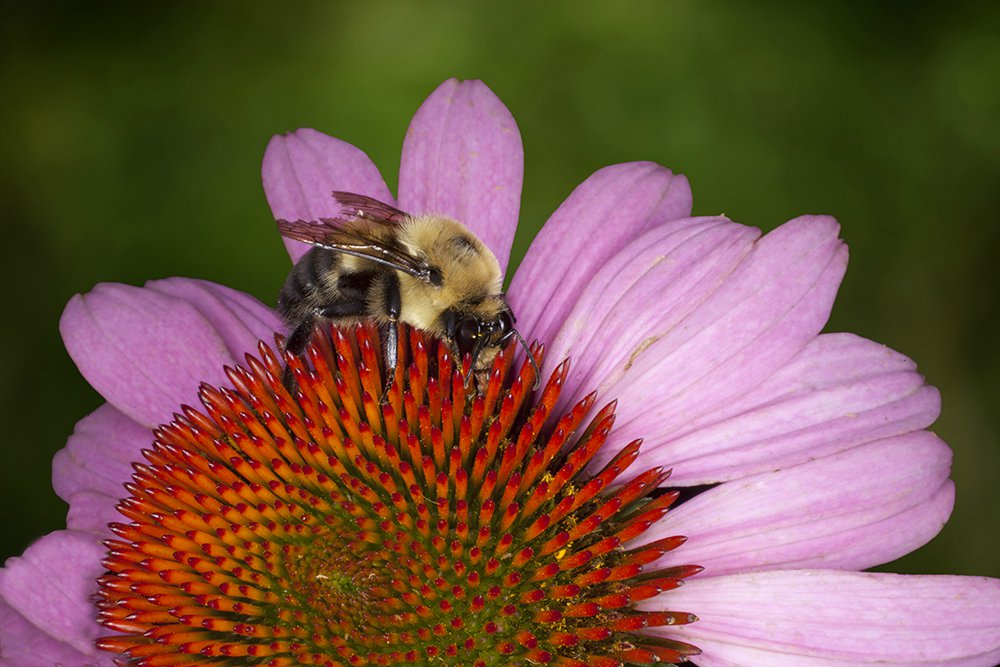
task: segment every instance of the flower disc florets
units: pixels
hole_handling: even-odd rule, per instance
[[[642,545],[641,534],[666,513],[676,494],[650,495],[669,473],[655,468],[623,482],[618,478],[637,456],[639,442],[630,443],[604,469],[591,476],[582,471],[606,439],[614,421],[614,403],[600,410],[584,425],[596,398],[591,393],[563,416],[551,415],[569,364],[559,365],[534,403],[529,397],[534,379],[530,363],[511,371],[512,348],[499,355],[481,394],[467,387],[446,346],[404,329],[396,377],[385,393],[379,371],[377,333],[364,325],[348,335],[336,329],[316,335],[305,359],[289,358],[298,386],[293,395],[281,384],[282,363],[266,345],[242,367],[227,371],[234,389],[201,388],[204,413],[185,407],[172,424],[159,428],[118,509],[132,522],[112,524],[99,605],[101,623],[120,634],[99,640],[98,647],[119,654],[122,663],[146,667],[189,665],[394,665],[399,664],[612,666],[676,662],[699,651],[689,645],[643,634],[644,628],[695,621],[690,613],[636,610],[636,603],[677,586],[700,568],[692,566],[653,571],[645,568],[684,541],[680,536]]]

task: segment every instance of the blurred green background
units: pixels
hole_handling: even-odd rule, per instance
[[[63,351],[56,324],[66,300],[102,280],[132,283],[173,275],[206,278],[244,290],[271,304],[288,268],[260,187],[259,162],[270,134],[311,125],[367,150],[394,188],[403,133],[415,108],[446,77],[483,78],[506,103],[520,124],[527,156],[522,218],[514,256],[519,258],[542,222],[579,181],[604,164],[637,159],[655,160],[689,176],[697,214],[721,213],[767,230],[800,213],[832,213],[840,219],[853,258],[828,330],[848,330],[881,341],[911,356],[944,397],[944,412],[935,428],[954,448],[958,499],[952,521],[932,544],[888,569],[916,572],[1000,575],[1000,355],[995,341],[1000,319],[996,291],[1000,235],[1000,3],[952,3],[945,9],[919,3],[724,2],[711,0],[638,0],[481,3],[302,2],[277,11],[268,3],[5,4],[2,34],[0,204],[4,216],[3,457],[0,467],[0,559],[18,553],[34,538],[62,526],[65,508],[50,488],[50,461],[78,420],[100,403]]]

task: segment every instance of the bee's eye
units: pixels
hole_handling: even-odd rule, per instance
[[[514,325],[513,319],[511,313],[504,311],[498,315],[497,322],[501,339],[506,338],[513,329]]]
[[[481,322],[476,317],[464,317],[458,324],[455,334],[455,343],[462,358],[467,353],[473,355],[482,331]]]
[[[499,314],[490,324],[490,343],[493,345],[501,345],[512,335],[513,329],[513,321],[511,315],[505,311]]]

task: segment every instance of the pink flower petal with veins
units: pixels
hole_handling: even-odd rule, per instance
[[[275,135],[268,145],[262,162],[262,176],[266,198],[275,219],[301,220],[314,220],[335,215],[341,209],[332,198],[332,191],[346,191],[369,196],[390,204],[395,202],[379,171],[365,153],[350,144],[312,129],[305,128],[283,135]],[[310,248],[305,244],[287,239],[283,240],[291,258],[294,262]]]
[[[605,263],[592,279],[550,344],[546,364],[547,372],[567,357],[572,361],[565,386],[567,406],[575,395],[609,383],[628,370],[638,357],[636,351],[658,331],[669,331],[681,323],[720,286],[751,250],[759,234],[758,230],[731,222],[724,218],[688,218],[661,225],[643,234]],[[657,308],[648,307],[653,294]]]
[[[605,379],[591,378],[606,397],[620,399],[617,435],[622,443],[642,436],[650,444],[644,456],[656,451],[658,461],[679,461],[698,456],[673,446],[669,439],[690,421],[736,400],[782,367],[817,334],[826,321],[847,262],[846,246],[837,238],[839,227],[831,218],[816,217],[795,219],[760,239],[741,264],[688,317],[661,328],[630,332],[634,348],[625,365],[606,374]],[[699,479],[713,475],[713,482],[727,478],[691,465],[675,466],[673,483],[690,484],[697,473]],[[591,347],[598,350],[612,342],[596,335]],[[594,466],[607,460],[611,452],[598,452]],[[754,469],[733,469],[731,477],[754,473]]]
[[[59,324],[67,350],[88,382],[125,415],[148,427],[167,422],[181,404],[196,404],[198,386],[203,382],[221,384],[225,382],[224,366],[241,361],[246,352],[255,351],[257,338],[271,339],[277,319],[268,315],[266,307],[258,303],[251,307],[245,294],[235,299],[231,290],[199,281],[171,280],[151,283],[145,288],[116,284],[101,284],[85,295],[76,295],[67,306]]]
[[[247,294],[231,288],[208,281],[183,278],[168,278],[145,283],[145,288],[186,301],[194,306],[216,330],[237,362],[242,363],[245,352],[256,354],[258,341],[272,343],[274,332],[283,330],[284,326],[274,310]]]
[[[517,125],[507,108],[483,82],[474,80],[461,81],[450,79],[439,86],[418,109],[409,126],[403,145],[399,177],[399,208],[411,214],[435,213],[451,217],[462,222],[492,250],[504,270],[507,264],[518,218],[523,176],[523,150]]]
[[[753,570],[821,568],[861,570],[888,562],[920,548],[938,533],[948,519],[954,502],[954,485],[950,478],[951,449],[932,433],[923,431],[872,443],[800,465],[724,483],[679,506],[647,533],[649,541],[676,534],[689,536],[683,548],[666,554],[655,566],[664,568],[693,562],[705,567],[706,576]]]
[[[92,534],[103,539],[113,537],[108,527],[111,522],[121,522],[125,520],[116,507],[122,496],[128,495],[124,490],[117,495],[113,496],[94,491],[82,491],[72,494],[67,500],[70,506],[67,513],[66,524],[67,529]]]
[[[61,638],[57,639],[29,621],[0,599],[0,667],[113,667],[113,657],[105,654],[96,655],[96,648],[89,653],[77,651],[64,642]]]
[[[97,589],[96,579],[105,570],[101,563],[106,550],[94,536],[64,530],[50,533],[29,547],[22,556],[10,558],[0,572],[0,595],[5,602],[34,626],[61,640],[74,650],[87,654],[96,654],[92,641],[105,632],[96,622],[96,611],[90,599]]]
[[[53,460],[53,485],[56,493],[69,503],[72,495],[82,491],[93,491],[115,498],[125,495],[121,484],[129,479],[133,471],[131,463],[142,459],[141,450],[153,442],[152,430],[140,425],[109,404],[104,404],[78,422],[65,447],[57,452]]]
[[[976,577],[921,576],[812,570],[760,572],[694,579],[671,593],[639,603],[642,608],[654,609],[666,604],[670,609],[695,612],[700,620],[690,625],[650,629],[652,633],[696,644],[704,652],[694,660],[701,667],[740,667],[751,664],[772,667],[844,667],[866,665],[945,667],[993,667],[1000,659],[1000,580]]]
[[[653,163],[636,162],[609,166],[596,172],[574,190],[549,219],[532,243],[510,285],[510,299],[520,327],[529,337],[550,342],[589,282],[616,253],[645,231],[672,220],[690,215],[692,198],[687,179]]]
[[[665,441],[660,456],[670,457],[677,469],[679,481],[691,484],[734,478],[748,471],[762,471],[803,462],[877,439],[900,435],[928,427],[937,417],[941,408],[938,390],[927,385],[911,360],[887,347],[850,334],[823,334],[813,339],[788,364],[744,396],[736,398],[719,410],[690,421],[679,435]],[[651,456],[658,448],[656,441],[648,442]]]

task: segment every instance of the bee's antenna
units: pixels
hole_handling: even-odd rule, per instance
[[[540,369],[529,347],[526,342],[516,329],[511,328],[511,331],[525,351],[526,355],[534,370],[535,376],[533,391],[537,391],[540,386],[540,380],[541,376]]]

